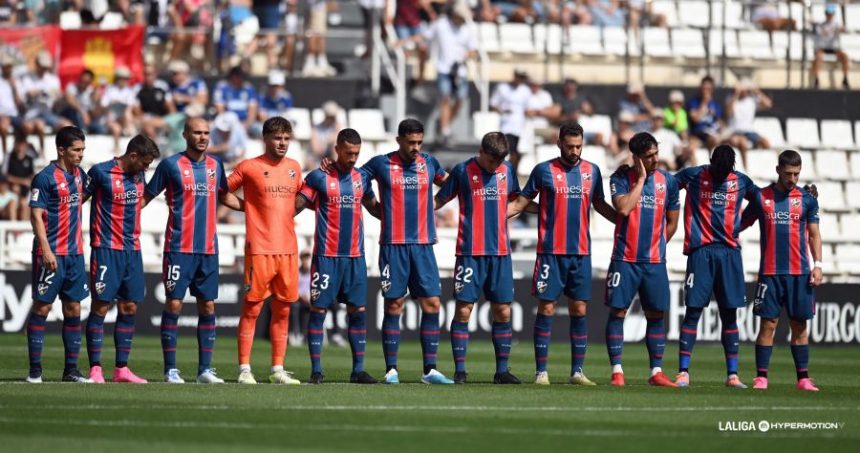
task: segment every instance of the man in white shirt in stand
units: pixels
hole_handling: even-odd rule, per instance
[[[510,160],[516,173],[520,155],[518,149],[519,141],[525,129],[526,111],[529,100],[532,96],[532,92],[527,85],[528,76],[525,71],[516,68],[512,82],[499,84],[495,89],[490,100],[490,106],[492,110],[500,113],[500,130],[506,137],[508,141],[510,154]]]

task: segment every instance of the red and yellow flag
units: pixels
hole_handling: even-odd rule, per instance
[[[128,67],[132,74],[132,83],[137,83],[143,81],[143,58],[144,26],[139,25],[115,30],[62,30],[60,38],[61,43],[60,58],[58,74],[64,87],[68,82],[76,81],[83,69],[89,69],[94,72],[97,80],[103,77],[109,83],[113,81],[116,68],[122,66]]]

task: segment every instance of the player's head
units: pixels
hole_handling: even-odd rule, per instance
[[[400,122],[398,128],[398,135],[396,139],[399,146],[399,150],[401,157],[409,161],[415,160],[420,152],[423,144],[424,132],[424,127],[422,123],[415,119],[409,118]]]
[[[58,130],[55,139],[57,150],[58,159],[69,165],[80,165],[85,148],[85,136],[82,130],[74,126],[66,126]]]
[[[658,155],[658,144],[654,136],[646,132],[641,132],[634,135],[630,140],[628,144],[629,149],[634,156],[634,160],[638,159],[642,161],[646,171],[650,174],[655,171],[659,162]]]
[[[201,153],[205,152],[209,145],[210,133],[209,123],[203,117],[187,117],[185,123],[182,135],[186,142],[186,150]]]
[[[505,135],[500,132],[489,132],[483,136],[478,157],[478,162],[481,167],[488,171],[495,171],[505,160],[509,153],[509,144]]]
[[[800,154],[794,150],[785,150],[778,156],[778,165],[776,169],[778,176],[777,185],[786,190],[792,190],[797,185],[802,167],[802,160]]]
[[[336,139],[335,150],[337,157],[337,162],[342,170],[350,169],[354,167],[357,162],[362,142],[360,135],[355,129],[347,128],[339,131]]]
[[[132,138],[129,142],[123,157],[128,164],[127,173],[136,173],[147,170],[153,161],[160,156],[160,152],[156,143],[147,136],[139,134]]]
[[[568,122],[561,125],[559,132],[559,137],[557,143],[560,153],[561,159],[566,163],[570,165],[575,165],[580,159],[584,142],[584,131],[580,124],[576,122]]]
[[[282,159],[288,151],[290,139],[292,138],[292,125],[290,121],[283,117],[279,116],[275,116],[266,120],[263,125],[263,138],[265,149],[265,154],[273,158]]]
[[[724,144],[718,146],[714,149],[710,158],[710,169],[711,173],[716,180],[724,180],[730,173],[734,171],[735,165],[735,150],[729,145]]]

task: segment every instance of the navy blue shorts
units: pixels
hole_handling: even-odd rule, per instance
[[[700,248],[692,252],[688,257],[684,291],[684,299],[686,307],[701,308],[707,307],[713,293],[720,309],[737,309],[745,306],[745,286],[741,250],[723,245],[715,244]]]
[[[760,275],[757,286],[753,310],[754,314],[766,319],[778,319],[784,306],[788,316],[792,320],[808,320],[813,318],[815,313],[814,298],[814,291],[810,283],[810,274],[802,275],[776,275],[770,276]]]
[[[32,298],[34,302],[53,303],[59,294],[61,301],[74,301],[79,302],[85,299],[89,294],[85,263],[83,255],[55,255],[57,262],[57,270],[52,272],[45,268],[42,255],[32,254]]]
[[[198,299],[206,301],[218,299],[219,262],[217,254],[194,254],[174,252],[165,252],[163,262],[163,280],[167,299],[183,300],[189,288],[192,295]]]
[[[669,282],[665,263],[634,263],[612,260],[609,268],[606,281],[606,305],[612,308],[623,310],[629,309],[634,297],[638,294],[643,309],[651,311],[667,311],[669,307]]]
[[[457,301],[472,303],[478,302],[482,291],[486,299],[491,302],[508,304],[512,302],[514,294],[513,283],[512,261],[511,256],[460,256],[456,257],[455,272],[454,295]]]
[[[537,254],[533,277],[532,293],[539,299],[545,301],[556,301],[563,294],[573,300],[582,301],[587,301],[591,299],[592,287],[592,268],[590,255],[569,255]]]
[[[384,297],[388,299],[396,299],[406,296],[407,288],[412,297],[437,297],[441,295],[441,284],[433,246],[428,244],[383,244],[380,248],[379,263],[382,279],[381,283]]]
[[[145,288],[142,256],[140,251],[125,251],[106,248],[93,248],[91,252],[90,280],[92,300],[104,302],[127,301],[138,303],[143,302],[145,295]]]
[[[335,302],[343,303],[355,307],[365,307],[367,303],[367,269],[364,257],[329,257],[314,255],[312,259],[311,270],[311,284],[310,289],[311,303],[314,307],[328,309]]]

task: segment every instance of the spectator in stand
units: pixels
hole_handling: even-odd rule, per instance
[[[30,213],[28,200],[30,193],[30,188],[31,182],[35,174],[35,160],[37,153],[33,146],[28,143],[26,137],[20,131],[16,131],[12,152],[4,158],[1,174],[6,177],[11,191],[16,194],[19,199],[17,219],[29,219]]]
[[[13,123],[18,122],[19,113],[18,108],[20,101],[17,91],[17,85],[12,75],[14,60],[8,55],[4,53],[0,55],[0,66],[2,66],[2,77],[0,77],[0,142],[2,142],[2,155],[6,155],[7,151],[6,137],[12,130]]]
[[[592,24],[601,27],[623,27],[625,24],[625,16],[626,12],[619,0],[589,0],[590,11],[592,18]]]
[[[188,64],[184,61],[180,60],[174,60],[168,66],[168,71],[170,75],[169,90],[177,111],[181,112],[185,112],[186,107],[191,104],[198,104],[204,106],[208,105],[209,99],[209,94],[208,89],[204,81],[200,79],[190,77],[189,73],[190,69]]]
[[[386,11],[393,14],[386,14],[386,24],[391,25],[393,24],[399,40],[407,40],[422,33],[425,28],[421,21],[421,16],[422,10],[430,19],[433,23],[436,19],[436,13],[430,5],[430,2],[426,0],[388,0],[388,5]],[[428,56],[428,50],[426,45],[421,41],[415,42],[415,49],[418,59],[418,73],[414,83],[419,84],[424,81],[426,61]]]
[[[729,143],[739,149],[745,166],[747,162],[747,151],[752,148],[769,149],[770,145],[768,140],[754,131],[754,122],[757,111],[770,109],[773,104],[771,99],[759,89],[751,79],[745,78],[737,82],[733,95],[726,101],[726,113],[729,120],[729,128],[731,132]]]
[[[373,46],[372,37],[372,32],[374,24],[384,25],[384,14],[383,10],[386,9],[386,0],[357,0],[361,10],[363,22],[365,41],[365,51],[362,58],[367,58],[370,54],[370,50]]]
[[[258,121],[256,122],[252,131],[252,135],[256,137],[262,136],[262,124],[269,118],[276,116],[284,116],[285,112],[292,108],[294,104],[291,94],[284,89],[286,78],[282,71],[273,69],[268,72],[268,87],[265,94],[261,95],[259,101],[259,106]]]
[[[545,90],[539,82],[534,78],[530,78],[527,83],[532,95],[527,99],[525,114],[526,118],[531,121],[535,135],[541,137],[550,142],[555,142],[557,138],[557,128],[551,128],[550,119],[557,117],[560,107],[553,100],[549,92]]]
[[[288,74],[293,75],[296,39],[299,32],[298,0],[286,0],[285,30],[285,34],[282,54],[283,56],[283,66]]]
[[[222,81],[217,84],[214,91],[214,103],[216,110],[219,114],[226,112],[233,112],[239,119],[243,125],[246,131],[250,130],[257,118],[258,102],[258,94],[252,85],[245,81],[246,77],[244,70],[240,66],[236,66],[230,69],[226,82]]]
[[[21,126],[28,135],[34,133],[39,136],[40,150],[44,155],[44,137],[48,128],[55,131],[62,127],[71,125],[70,121],[53,113],[53,108],[61,93],[60,79],[52,72],[53,58],[47,51],[43,51],[38,54],[36,61],[36,71],[25,76],[22,80],[19,87],[24,98],[23,118]]]
[[[480,0],[480,9],[481,20],[488,21],[498,21],[501,16],[503,20],[509,22],[532,23],[541,22],[546,19],[553,23],[558,23],[560,20],[561,10],[558,0],[550,0],[545,2],[542,0]]]
[[[70,82],[66,87],[64,98],[64,106],[60,114],[82,130],[95,134],[107,134],[107,129],[103,121],[100,121],[99,111],[98,107],[101,99],[101,92],[95,84],[95,75],[91,70],[85,69],[81,74],[76,82]]]
[[[305,168],[316,168],[324,157],[332,158],[334,148],[339,131],[344,127],[337,119],[341,109],[339,105],[333,101],[328,101],[323,104],[322,109],[324,113],[324,120],[313,126],[310,144],[311,152],[307,157]]]
[[[712,149],[717,146],[722,139],[723,119],[723,112],[721,107],[714,97],[714,81],[712,77],[706,75],[701,81],[698,96],[688,100],[686,108],[689,118],[691,147],[695,149],[702,148]]]
[[[528,102],[533,94],[527,85],[528,76],[525,71],[516,68],[513,79],[510,83],[501,83],[496,86],[489,103],[492,110],[500,113],[500,130],[506,137],[509,145],[510,159],[516,173],[519,160],[519,153],[518,149],[519,141],[525,130],[526,110]]]
[[[302,73],[307,77],[326,77],[336,75],[337,71],[329,65],[326,53],[326,38],[327,26],[328,4],[326,0],[307,0],[309,9],[308,16],[308,22],[306,27],[307,33],[307,55]]]
[[[146,23],[145,16],[146,5],[144,4],[144,0],[116,0],[113,9],[121,14],[123,17],[125,24],[130,25],[142,25]]]
[[[173,0],[169,6],[168,13],[172,25],[175,29],[171,37],[172,45],[170,60],[175,61],[185,57],[189,52],[189,48],[192,43],[202,44],[206,49],[208,40],[211,33],[206,32],[213,26],[214,13],[210,6],[211,0]]]
[[[133,108],[137,102],[137,89],[130,84],[132,73],[127,67],[120,66],[116,70],[114,76],[114,83],[106,87],[100,103],[105,112],[107,129],[114,138],[115,153],[120,154],[119,140],[121,136],[132,136],[136,133],[135,129]]]
[[[672,130],[683,140],[687,141],[689,125],[687,113],[684,109],[684,94],[679,90],[672,90],[669,95],[669,105],[663,111],[663,116],[667,127]]]
[[[10,185],[4,175],[0,174],[0,220],[4,220],[13,221],[17,220],[19,199],[18,195],[11,190]]]
[[[651,125],[651,119],[653,108],[652,104],[646,95],[644,86],[640,83],[632,83],[628,85],[626,97],[619,102],[619,112],[627,112],[634,116],[632,125],[634,132],[645,132],[649,130]]]
[[[220,159],[225,166],[229,167],[243,158],[248,146],[248,137],[247,130],[242,122],[234,112],[227,111],[218,115],[213,122],[212,132],[210,135],[210,143],[207,152]]]
[[[768,2],[758,6],[754,9],[751,17],[753,22],[759,26],[764,30],[771,32],[777,30],[794,30],[796,25],[796,20],[801,18],[792,18],[792,19],[781,17],[775,3]]]
[[[628,145],[629,141],[636,133],[633,128],[633,124],[636,118],[631,112],[625,111],[620,111],[618,117],[618,125],[610,140],[608,148],[610,155],[614,156],[616,164],[620,165],[629,159]]]
[[[658,157],[660,166],[666,170],[673,171],[677,169],[679,157],[684,153],[684,147],[681,139],[675,131],[665,127],[663,110],[659,109],[655,109],[652,118],[650,132],[655,138],[659,146],[659,152]]]
[[[555,119],[554,124],[557,126],[569,122],[578,122],[581,115],[591,116],[594,113],[592,104],[585,95],[578,92],[578,82],[574,79],[569,78],[564,80],[562,88],[562,93],[557,103],[560,108],[559,116]]]
[[[664,14],[654,13],[652,9],[653,5],[652,1],[640,0],[627,0],[627,4],[629,15],[629,21],[631,28],[638,34],[640,26],[667,27],[667,19]]]
[[[847,90],[851,88],[848,81],[849,62],[849,58],[847,54],[841,47],[841,42],[840,35],[846,31],[845,27],[835,18],[837,9],[837,5],[833,3],[828,3],[825,8],[825,22],[815,25],[815,55],[813,64],[811,70],[810,80],[812,80],[815,88],[819,88],[819,79],[818,77],[825,54],[831,55],[835,55],[842,67],[843,76],[842,87]]]
[[[144,70],[144,81],[138,90],[136,102],[133,109],[135,117],[139,120],[143,133],[154,140],[167,128],[166,117],[176,111],[171,97],[169,87],[164,81],[159,79],[155,66],[147,64]]]
[[[277,66],[277,34],[281,25],[281,18],[285,16],[286,9],[284,0],[253,0],[252,5],[253,11],[259,21],[260,33],[264,34],[264,39],[268,68],[272,69]],[[246,50],[246,55],[253,55],[258,45],[258,39],[254,39]]]
[[[14,0],[0,0],[0,26],[19,26],[31,21],[27,19],[27,10],[23,2],[21,2]]]

